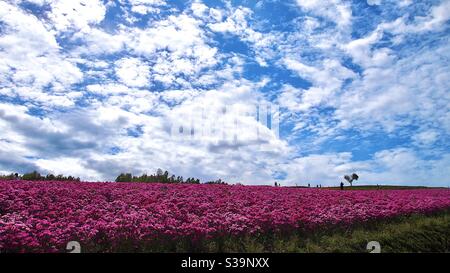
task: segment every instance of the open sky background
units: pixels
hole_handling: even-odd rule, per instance
[[[248,184],[272,184],[277,180],[283,185],[308,184],[337,185],[345,173],[358,172],[361,184],[397,184],[445,186],[450,185],[450,22],[450,1],[374,0],[343,1],[339,0],[197,1],[131,0],[103,1],[99,0],[0,0],[0,173],[36,171],[79,176],[86,180],[112,180],[123,170],[136,174],[153,172],[159,167],[177,175],[198,177],[204,180],[221,178],[227,181]],[[188,116],[192,107],[241,104],[249,105],[266,100],[280,106],[280,138],[269,137],[262,143],[243,140],[233,144],[205,139],[198,141],[175,138],[170,134],[169,125]]]

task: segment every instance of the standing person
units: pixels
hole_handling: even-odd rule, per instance
[[[308,188],[310,188],[310,183],[308,183]]]
[[[340,185],[340,189],[343,190],[344,188],[344,184],[341,180]]]

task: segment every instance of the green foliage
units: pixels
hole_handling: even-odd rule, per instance
[[[71,176],[65,176],[61,174],[56,176],[53,174],[48,174],[45,176],[41,175],[39,172],[35,171],[21,175],[17,173],[12,174],[8,175],[0,175],[0,180],[17,180],[38,181],[80,181],[80,178]]]
[[[115,182],[131,182],[152,183],[181,183],[200,184],[200,180],[193,178],[187,178],[185,181],[182,176],[169,175],[169,172],[158,169],[155,174],[147,175],[149,174],[144,174],[140,176],[134,176],[130,173],[122,173],[116,178]]]
[[[115,181],[118,182],[131,182],[133,177],[131,173],[121,173],[116,179]]]
[[[205,184],[223,184],[223,185],[227,184],[226,182],[221,180],[222,179],[217,179],[219,180],[205,182]]]
[[[43,180],[43,177],[36,171],[34,171],[30,173],[26,173],[22,176],[22,180],[31,180],[29,181]]]
[[[17,173],[12,173],[8,175],[0,175],[0,180],[18,180],[19,178],[19,174]]]

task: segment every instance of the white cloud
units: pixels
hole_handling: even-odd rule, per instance
[[[362,79],[355,80],[350,89],[339,97],[333,105],[337,108],[336,115],[339,120],[343,121],[342,125],[349,126],[361,126],[367,129],[381,125],[388,133],[409,124],[421,125],[433,122],[441,130],[446,128],[440,117],[446,116],[449,111],[450,99],[447,86],[443,83],[450,78],[448,64],[441,61],[443,57],[448,55],[448,45],[442,45],[433,49],[425,48],[408,57],[399,60],[389,67],[365,69]]]
[[[83,177],[83,181],[98,181],[102,178],[101,174],[94,170],[87,168],[80,159],[76,158],[66,157],[58,157],[60,158],[38,159],[35,162],[36,166],[41,170],[51,173],[55,175],[61,174],[70,175],[74,177]]]
[[[74,51],[74,54],[83,54],[87,55],[98,54],[111,54],[123,50],[128,37],[126,34],[121,32],[116,34],[111,34],[97,28],[92,28],[88,31],[75,33],[72,38],[74,40],[78,39],[82,41],[82,45],[78,49]]]
[[[160,21],[145,29],[133,29],[130,33],[130,37],[127,46],[136,53],[153,61],[152,74],[153,79],[160,81],[166,84],[175,83],[187,84],[179,75],[193,77],[199,73],[202,69],[214,66],[217,62],[217,49],[206,44],[207,39],[203,31],[200,27],[201,22],[185,14],[177,16],[170,16],[165,20]]]
[[[434,143],[438,138],[439,135],[438,132],[437,132],[433,130],[425,130],[413,136],[413,141],[419,145],[430,145]]]
[[[288,175],[284,183],[291,185],[299,184],[304,186],[310,183],[313,188],[316,184],[338,186],[341,181],[344,181],[343,176],[355,172],[361,177],[354,184],[359,184],[363,185],[372,184],[386,185],[398,184],[419,185],[448,186],[450,180],[446,174],[450,171],[450,154],[446,154],[437,159],[429,160],[423,160],[412,150],[404,148],[398,148],[396,149],[379,151],[374,155],[373,159],[362,161],[352,161],[352,153],[320,154],[315,154],[293,159],[289,164],[281,165],[280,169],[286,172]]]
[[[343,66],[336,60],[324,60],[320,66],[320,67],[309,66],[295,60],[287,58],[283,61],[287,68],[298,73],[299,76],[312,82],[313,86],[301,92],[301,100],[292,98],[300,94],[300,92],[292,89],[292,87],[286,88],[282,92],[280,99],[280,103],[283,105],[288,105],[291,110],[303,111],[327,101],[336,91],[340,89],[344,80],[355,77],[355,73]],[[298,100],[298,104],[294,102]]]
[[[396,149],[380,151],[375,154],[373,162],[373,169],[377,169],[380,171],[370,174],[369,179],[374,182],[378,180],[380,184],[384,181],[396,181],[396,183],[412,183],[420,185],[433,185],[447,186],[450,181],[446,175],[450,169],[450,154],[444,154],[440,159],[426,160],[421,159],[413,150],[402,148],[398,148]]]
[[[120,80],[120,81],[129,86],[136,87],[143,87],[148,86],[149,82],[149,66],[139,59],[137,58],[124,58],[119,60],[115,63],[116,69],[115,67],[116,74]]]
[[[195,1],[194,3],[193,1],[191,8],[193,13],[196,17],[203,18],[206,14],[208,10],[208,7],[200,1]]]
[[[297,0],[296,3],[300,7],[305,11],[314,15],[320,16],[328,19],[332,21],[337,24],[341,28],[348,28],[351,24],[352,14],[351,7],[347,4],[339,0],[327,0],[323,1],[319,0]]]
[[[441,4],[431,7],[429,15],[422,17],[416,17],[416,24],[414,28],[413,26],[413,31],[425,31],[436,30],[440,28],[445,23],[450,19],[450,1],[446,0],[442,0]]]
[[[166,5],[166,2],[162,0],[130,0],[131,8],[132,11],[144,15],[150,13],[159,13],[161,7]]]
[[[390,50],[385,48],[372,50],[372,46],[375,44],[383,37],[383,33],[377,29],[367,36],[359,39],[353,40],[347,44],[343,45],[343,49],[351,56],[355,62],[365,67],[377,66],[381,66],[389,63],[391,58],[389,54]]]
[[[252,13],[251,9],[239,7],[241,8],[237,8],[230,13],[227,17],[225,21],[214,23],[208,25],[213,31],[218,32],[228,32],[235,33],[244,32],[247,27],[248,27],[246,17],[250,16]]]
[[[106,11],[105,5],[99,0],[55,0],[50,3],[51,7],[51,11],[48,16],[56,30],[61,31],[66,31],[72,29],[76,31],[88,31],[91,25],[100,23],[104,19]]]
[[[412,22],[408,22],[407,16],[400,17],[390,22],[380,24],[378,28],[382,30],[390,32],[396,35],[418,34],[431,31],[440,31],[444,27],[446,22],[450,19],[450,1],[444,0],[438,5],[432,6],[429,10],[427,16],[415,16]]]
[[[223,13],[220,14],[227,18],[224,21],[221,15],[218,21],[208,23],[207,26],[214,32],[236,35],[242,41],[248,44],[253,50],[255,56],[255,60],[260,66],[265,67],[268,65],[267,60],[272,58],[274,54],[271,47],[278,42],[279,39],[275,33],[262,33],[253,29],[249,21],[253,12],[250,9],[242,7],[238,7],[236,8],[230,8]]]
[[[400,8],[401,7],[405,7],[410,5],[410,3],[411,5],[413,1],[411,0],[401,0],[397,2]]]
[[[83,74],[76,65],[75,61],[61,54],[59,46],[53,33],[46,29],[45,25],[37,18],[24,12],[20,9],[4,2],[0,2],[0,20],[6,25],[4,35],[0,36],[0,46],[3,50],[0,53],[0,71],[3,76],[0,76],[3,86],[11,90],[11,94],[15,94],[24,98],[31,98],[44,104],[48,99],[50,104],[66,106],[73,104],[73,97],[64,94],[70,92],[70,85],[78,82],[82,80]],[[43,91],[46,86],[51,91]],[[51,92],[56,92],[57,97]]]
[[[197,120],[201,117],[191,113],[196,109],[210,110],[219,114],[221,107],[239,104],[244,107],[256,104],[261,98],[256,90],[264,85],[265,81],[254,83],[243,80],[235,80],[227,83],[218,89],[201,92],[193,90],[170,90],[159,93],[152,93],[142,90],[131,90],[127,87],[117,87],[118,92],[114,92],[115,86],[92,85],[87,88],[90,92],[104,93],[113,90],[106,101],[93,103],[88,107],[62,115],[51,115],[45,119],[47,123],[59,122],[53,126],[42,126],[43,122],[26,113],[26,108],[19,118],[15,115],[5,118],[1,117],[0,128],[5,129],[15,140],[14,149],[19,151],[22,146],[37,158],[26,170],[34,168],[43,171],[62,172],[66,174],[79,175],[84,179],[113,179],[116,174],[110,170],[129,171],[137,173],[154,171],[158,166],[185,176],[193,176],[208,179],[222,178],[231,182],[272,183],[271,170],[259,171],[264,166],[273,166],[280,157],[287,153],[286,143],[277,139],[254,119],[242,117],[246,130],[239,133],[238,143],[234,143],[229,139],[225,141],[207,135],[195,141],[185,138],[179,138],[171,134],[170,126],[180,121]],[[47,139],[50,135],[55,146],[32,146],[30,143]],[[142,134],[136,137],[127,134],[126,129],[141,126]],[[261,141],[252,138],[256,132],[248,129],[259,127]],[[25,154],[18,154],[18,162],[28,162]],[[121,147],[117,153],[111,154],[106,151],[112,147]],[[209,121],[219,122],[220,116],[209,116]],[[233,124],[230,119],[225,119],[223,126],[228,127]],[[56,131],[38,130],[37,128],[60,128]],[[69,148],[77,155],[61,152]],[[146,115],[148,111],[157,112],[157,116]],[[175,106],[165,107],[163,102],[167,102]],[[97,143],[100,136],[103,140]],[[166,147],[171,147],[169,153]],[[199,164],[204,167],[198,169]]]

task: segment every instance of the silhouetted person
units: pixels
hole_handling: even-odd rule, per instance
[[[340,189],[343,190],[344,188],[344,183],[342,182],[340,182]]]
[[[277,182],[276,181],[274,185],[275,185],[276,188],[277,186]]]
[[[310,187],[310,183],[308,183],[308,189]]]

